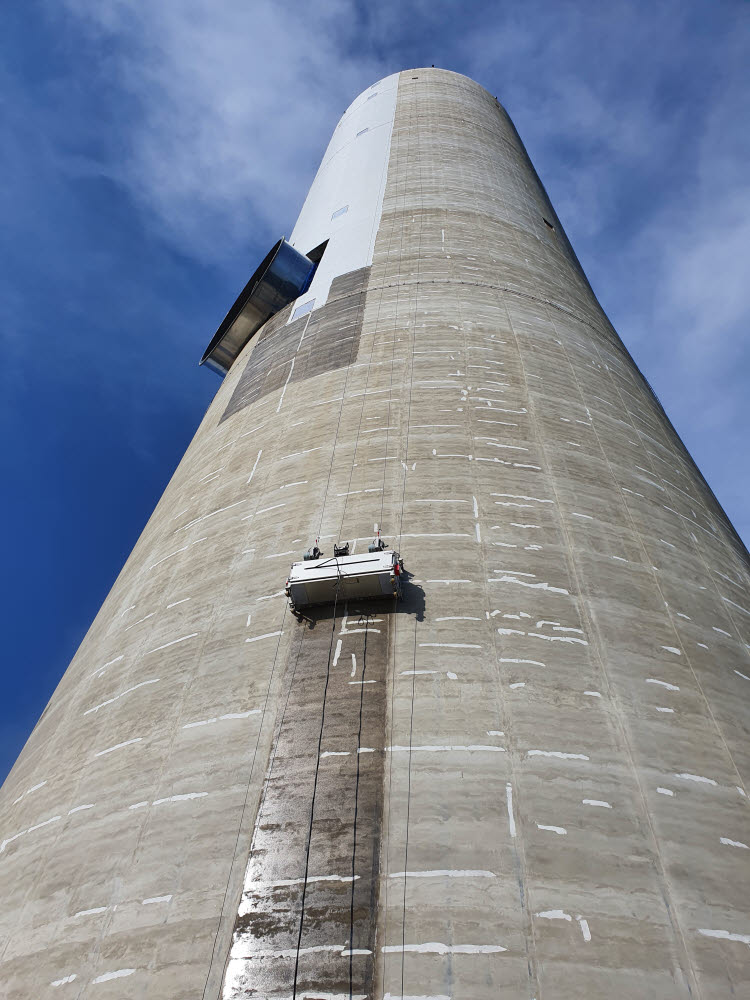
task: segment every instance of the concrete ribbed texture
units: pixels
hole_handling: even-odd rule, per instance
[[[746,551],[594,297],[509,118],[493,97],[464,76],[422,68],[400,74],[382,207],[371,263],[335,277],[326,302],[289,326],[290,306],[253,339],[229,373],[136,547],[3,788],[0,871],[3,997],[99,998],[447,998],[451,1000],[736,997],[750,995],[750,808],[744,791],[750,763],[750,572]],[[324,553],[339,539],[366,546],[376,526],[401,553],[409,574],[403,602],[349,603],[292,616],[281,593],[289,565],[319,535]]]

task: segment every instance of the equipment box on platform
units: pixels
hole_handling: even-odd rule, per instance
[[[293,563],[285,590],[293,609],[345,600],[400,597],[401,591],[401,569],[398,553],[390,548],[378,551],[337,557],[325,557]]]

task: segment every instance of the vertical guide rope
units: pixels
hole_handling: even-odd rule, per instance
[[[415,615],[414,626],[413,665],[410,713],[408,766],[407,779],[407,804],[404,855],[404,867],[402,915],[401,988],[401,995],[404,996],[405,970],[405,957],[407,880],[411,791],[412,752],[414,715],[417,636],[418,621]],[[424,216],[422,211],[419,217],[418,241],[416,262],[417,278],[414,291],[413,314],[411,329],[411,355],[409,367],[409,389],[407,409],[406,439],[402,485],[402,493],[398,535],[400,547],[403,524],[409,452],[409,439],[414,373],[416,338],[417,307],[419,292]],[[416,134],[416,166],[419,189],[419,206],[423,206],[423,196],[419,141],[419,119],[418,102],[415,94],[413,101],[412,119],[410,123],[407,153],[407,165],[411,157],[412,136]]]
[[[351,875],[350,918],[349,947],[349,1000],[353,1000],[353,968],[354,946],[354,922],[357,836],[358,806],[358,798],[360,779],[360,752],[362,736],[363,722],[364,682],[367,668],[367,649],[368,631],[366,618],[363,653],[362,682],[360,686],[359,711],[359,721],[357,737],[356,770],[354,805]]]
[[[294,972],[292,1000],[297,1000],[297,984],[301,944],[303,932],[307,884],[308,877],[315,804],[320,766],[320,757],[325,721],[328,688],[330,679],[331,660],[336,627],[336,612],[339,592],[340,574],[336,584],[332,622],[326,671],[320,727],[317,748],[317,753],[308,831],[307,837],[299,929],[296,950]]]

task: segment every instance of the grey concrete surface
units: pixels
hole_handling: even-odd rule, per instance
[[[447,71],[419,68],[400,77],[382,218],[363,295],[361,273],[315,319],[322,330],[335,309],[342,342],[328,334],[285,382],[256,336],[225,380],[149,523],[2,790],[0,941],[2,996],[80,998],[419,998],[545,1000],[725,998],[750,995],[750,810],[746,796],[750,747],[750,565],[748,554],[599,306],[507,114],[481,86]],[[403,602],[324,608],[295,621],[281,593],[289,564],[315,539],[367,545],[377,524],[403,556],[409,574]],[[267,372],[262,385],[252,370],[256,348]]]

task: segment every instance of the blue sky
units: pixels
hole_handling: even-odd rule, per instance
[[[0,47],[2,142],[0,311],[4,362],[1,375],[5,613],[2,699],[0,703],[0,775],[10,768],[171,476],[219,382],[196,363],[223,315],[272,241],[290,231],[336,121],[351,100],[375,80],[399,69],[432,64],[470,75],[499,97],[513,118],[599,298],[742,537],[750,542],[750,333],[750,3],[736,0],[452,2],[319,0],[316,4],[262,0],[34,0],[5,7]]]

